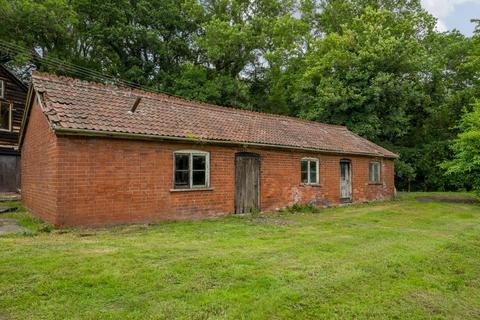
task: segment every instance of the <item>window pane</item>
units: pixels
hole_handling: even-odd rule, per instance
[[[175,154],[175,170],[189,170],[189,154]]]
[[[308,161],[306,160],[301,160],[301,183],[308,183]]]
[[[311,171],[310,174],[310,183],[317,183],[317,179],[316,172]]]
[[[310,161],[310,183],[318,183],[317,178],[317,162],[315,161]]]
[[[308,172],[306,171],[302,171],[301,174],[301,183],[308,183]]]
[[[10,119],[10,108],[9,104],[3,103],[0,102],[0,129],[2,129],[9,130],[10,128],[10,123],[9,125]]]
[[[306,160],[302,160],[301,163],[301,171],[303,172],[307,172],[308,170],[308,161]]]
[[[380,163],[376,162],[371,162],[369,168],[369,176],[370,182],[377,183],[381,182],[380,181]]]
[[[193,164],[193,170],[206,170],[206,156],[204,155],[194,155],[192,156]]]
[[[190,186],[189,165],[189,154],[175,154],[175,181],[174,183],[176,188],[187,188]]]
[[[205,186],[206,184],[206,175],[205,171],[193,171],[193,179],[192,184],[195,186]]]
[[[187,170],[179,170],[175,171],[175,187],[180,188],[188,188],[189,186],[189,171]]]
[[[310,181],[308,182],[313,183],[318,183],[317,181],[317,177],[316,172],[312,171],[310,171]]]

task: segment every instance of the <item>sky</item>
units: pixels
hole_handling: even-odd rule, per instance
[[[456,29],[463,33],[464,35],[469,36],[473,35],[474,24],[469,21],[472,19],[480,19],[480,0],[421,0],[423,7],[434,16],[438,19],[437,28],[440,31],[444,31]]]

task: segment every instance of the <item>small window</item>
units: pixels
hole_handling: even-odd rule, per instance
[[[381,182],[381,166],[380,162],[374,161],[375,162],[370,162],[369,167],[369,182],[373,184],[377,184]]]
[[[4,95],[5,89],[4,81],[2,80],[0,80],[0,98],[2,98],[3,100],[5,93]]]
[[[175,189],[186,189],[208,187],[209,181],[209,155],[207,152],[197,151],[179,151],[174,153],[174,185]]]
[[[319,163],[318,159],[313,159],[307,158],[301,160],[301,183],[304,184],[318,184],[319,178]]]
[[[0,100],[0,130],[7,131],[11,131],[12,127],[12,105],[9,103],[1,102]]]

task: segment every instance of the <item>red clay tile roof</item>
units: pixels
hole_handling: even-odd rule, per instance
[[[44,111],[52,126],[58,132],[72,130],[82,131],[86,134],[91,133],[121,133],[133,135],[185,139],[198,139],[212,142],[254,144],[296,149],[303,149],[350,154],[362,154],[389,157],[397,157],[395,154],[351,132],[344,126],[329,125],[296,118],[217,106],[159,94],[83,81],[41,73],[33,73],[32,80],[34,90],[42,95]],[[138,97],[142,97],[138,107],[134,113],[129,112]]]

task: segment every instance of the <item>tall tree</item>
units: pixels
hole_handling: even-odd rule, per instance
[[[420,83],[421,79],[422,61],[426,54],[422,34],[426,31],[430,32],[433,27],[430,17],[425,13],[422,19],[414,19],[409,12],[399,15],[387,10],[366,7],[363,14],[355,18],[347,25],[343,25],[340,33],[331,33],[316,42],[315,47],[308,55],[306,59],[307,68],[299,80],[296,102],[300,109],[300,114],[309,119],[347,125],[351,129],[361,135],[379,142],[393,142],[407,134],[409,129],[410,111],[420,106],[425,99]]]

